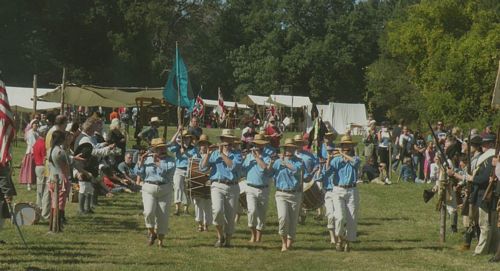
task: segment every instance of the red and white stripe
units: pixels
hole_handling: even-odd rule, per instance
[[[217,110],[219,114],[221,119],[224,119],[225,117],[225,111],[224,102],[220,88],[218,90],[218,105]]]
[[[0,79],[0,165],[4,165],[9,162],[12,158],[11,153],[11,146],[12,142],[15,137],[14,116],[10,107],[7,94],[4,83]]]
[[[193,110],[193,115],[200,117],[202,117],[204,114],[204,102],[202,98],[198,95],[196,99],[195,106]]]

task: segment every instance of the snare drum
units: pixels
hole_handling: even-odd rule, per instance
[[[309,181],[311,182],[303,183],[303,207],[308,210],[313,210],[322,207],[324,203],[324,195],[322,191],[316,183],[315,181]]]
[[[16,221],[18,225],[32,225],[37,224],[40,219],[41,211],[41,209],[34,204],[32,203],[16,203],[14,206],[14,218]]]
[[[244,209],[242,210],[246,210],[248,209],[246,195],[247,182],[244,180],[238,183],[240,190],[240,195],[239,200],[240,206]]]
[[[199,170],[199,166],[200,160],[196,159],[190,159],[189,165],[186,178],[188,191],[191,197],[198,197],[206,199],[211,199],[211,193],[210,189],[211,185],[209,179],[209,175]]]

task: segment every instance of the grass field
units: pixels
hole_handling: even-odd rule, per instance
[[[61,234],[47,234],[48,222],[22,228],[30,248],[26,250],[22,245],[13,225],[6,223],[0,234],[0,238],[9,243],[0,246],[0,270],[291,270],[500,270],[500,265],[487,263],[488,256],[473,257],[471,252],[464,253],[457,250],[461,240],[461,234],[448,234],[446,245],[439,242],[438,212],[434,211],[435,201],[424,205],[421,191],[429,185],[398,183],[390,186],[367,184],[360,185],[361,205],[358,226],[359,241],[354,243],[351,253],[336,252],[329,244],[325,221],[315,221],[310,213],[305,225],[298,226],[297,242],[294,250],[284,253],[280,252],[280,239],[277,233],[277,217],[273,192],[271,193],[267,227],[264,232],[263,243],[254,245],[248,243],[249,233],[246,224],[246,216],[242,217],[235,234],[232,248],[216,249],[212,247],[216,240],[213,226],[209,232],[197,233],[193,216],[171,216],[169,233],[166,239],[167,248],[147,247],[140,194],[122,194],[110,199],[101,198],[100,205],[93,216],[76,216],[77,204],[73,203],[68,204],[67,214],[69,223]],[[35,191],[28,191],[18,184],[18,168],[14,177],[18,193],[15,202],[35,202]],[[26,145],[20,143],[15,150],[15,164],[19,164]],[[210,131],[211,136],[215,135],[218,131]]]

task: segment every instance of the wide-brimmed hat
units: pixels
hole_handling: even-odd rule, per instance
[[[284,145],[283,143],[280,147],[292,147],[297,148],[297,144],[296,146],[294,139],[290,138],[286,138],[288,139],[285,139]]]
[[[254,136],[254,140],[253,138],[252,143],[260,145],[264,145],[269,143],[269,141],[265,140],[265,136],[261,134],[257,134]]]
[[[332,138],[334,141],[337,136],[337,133],[336,133],[332,131],[325,133],[325,137],[330,138]]]
[[[257,133],[265,138],[269,138],[269,135],[266,134],[265,131],[259,131],[259,133]]]
[[[211,145],[211,141],[210,143],[208,135],[204,134],[201,134],[199,140],[198,139],[198,144],[206,144]]]
[[[81,157],[85,159],[87,159],[91,158],[92,154],[92,152],[94,148],[91,143],[83,143],[78,146],[75,151],[75,155],[81,154]]]
[[[307,142],[303,137],[301,134],[298,134],[294,136],[293,139],[294,142],[297,143],[303,144]]]
[[[343,135],[345,136],[342,136],[341,140],[340,145],[352,145],[356,144],[353,140],[352,142],[352,137],[348,135]]]
[[[480,144],[484,141],[483,140],[479,135],[475,135],[471,137],[470,144],[473,145],[482,145]]]
[[[152,117],[150,120],[150,123],[154,123],[157,122],[158,123],[162,121],[158,118],[160,117],[154,116],[156,117]]]
[[[155,138],[151,140],[151,147],[155,148],[166,147],[166,143],[164,138]]]
[[[220,137],[221,138],[232,138],[232,139],[236,138],[234,134],[232,129],[223,129],[221,134]]]
[[[494,134],[487,134],[482,137],[482,143],[489,143],[493,142],[493,144],[496,140],[496,135]]]
[[[193,135],[187,130],[183,130],[182,133],[182,137],[184,138],[188,138],[188,137],[192,138],[195,136]]]

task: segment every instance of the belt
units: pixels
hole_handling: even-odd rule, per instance
[[[214,181],[222,184],[231,185],[235,185],[239,183],[232,181],[231,181],[224,179],[220,179],[218,180],[214,180]]]
[[[187,167],[177,167],[177,169],[186,170],[187,170]]]
[[[296,193],[300,191],[296,190],[287,190],[277,189],[275,190],[279,192],[290,193]]]
[[[342,188],[346,188],[344,189],[348,188],[352,188],[356,187],[356,184],[351,184],[347,185],[338,185],[338,187]]]
[[[268,188],[268,185],[255,185],[247,183],[247,187],[248,186],[259,189]]]
[[[145,181],[144,183],[155,185],[164,185],[168,183],[159,182]]]

